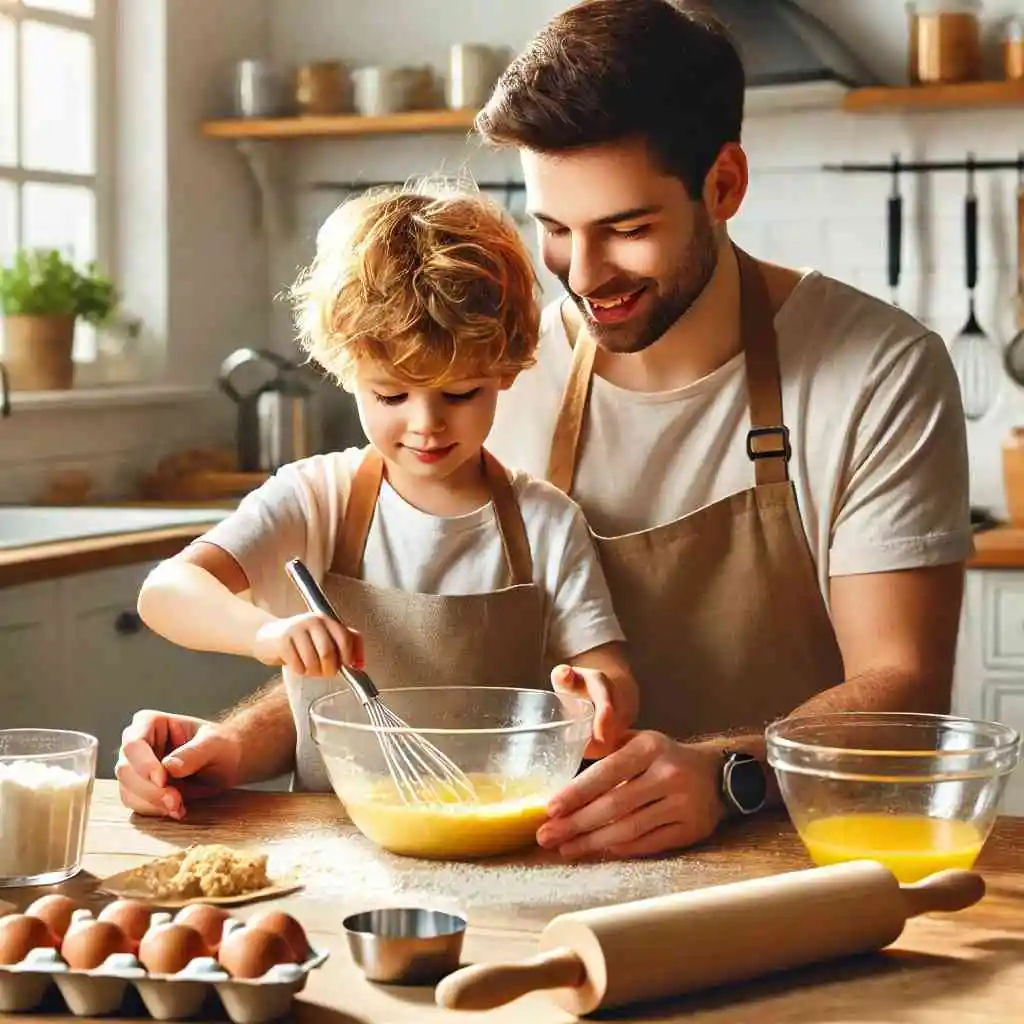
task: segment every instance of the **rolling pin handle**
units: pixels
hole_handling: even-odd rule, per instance
[[[577,955],[569,948],[557,948],[516,963],[484,963],[459,969],[442,980],[435,989],[435,1000],[438,1006],[450,1009],[480,1011],[491,1009],[508,1003],[528,993],[538,990],[581,986],[586,980],[585,967]]]
[[[959,911],[980,901],[985,895],[985,882],[981,875],[970,870],[950,869],[935,873],[916,883],[902,885],[901,890],[905,899],[907,918],[926,913]]]

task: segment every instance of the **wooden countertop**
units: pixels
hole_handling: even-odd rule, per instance
[[[195,523],[142,532],[114,534],[0,550],[0,588],[62,577],[79,573],[163,559],[175,554],[208,529],[211,523],[201,524]]]
[[[968,568],[1003,569],[1024,569],[1024,528],[1006,525],[976,533],[974,538],[976,551],[974,556],[968,561]]]
[[[186,823],[134,818],[118,803],[115,783],[100,780],[95,787],[83,872],[61,888],[95,907],[108,901],[95,895],[95,879],[192,843],[264,844],[272,859],[287,850],[302,869],[305,889],[278,901],[305,924],[315,945],[331,951],[326,965],[313,973],[296,1003],[294,1021],[339,1024],[478,1021],[565,1024],[573,1019],[539,993],[482,1016],[437,1009],[428,988],[377,986],[367,982],[351,960],[339,925],[343,915],[369,906],[412,901],[417,884],[432,890],[436,906],[455,898],[468,912],[470,923],[462,958],[467,962],[526,957],[536,952],[536,934],[559,911],[803,868],[810,865],[787,819],[778,813],[732,826],[711,843],[671,858],[570,866],[540,851],[516,864],[456,865],[396,859],[373,849],[355,833],[334,796],[235,791],[211,803],[193,805]],[[806,1021],[827,1024],[907,1022],[911,1024],[1002,1024],[1017,1017],[1024,981],[1024,818],[999,820],[978,864],[989,886],[984,901],[964,912],[911,919],[899,940],[884,953],[826,965],[661,1004],[615,1012],[614,1020],[711,1024],[755,1020],[760,1024]],[[67,1024],[72,1018],[51,1012],[33,1013],[34,1024]],[[4,897],[24,908],[38,890],[5,890]],[[254,911],[256,905],[236,909],[240,918]]]

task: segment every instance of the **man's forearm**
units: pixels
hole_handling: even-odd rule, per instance
[[[230,726],[241,738],[242,759],[239,770],[240,776],[239,785],[275,778],[293,770],[295,762],[296,732],[294,721],[284,684],[280,676],[276,676],[265,686],[221,717],[223,724]]]
[[[947,678],[924,682],[919,674],[896,670],[876,670],[861,675],[818,693],[792,711],[789,716],[851,712],[903,712],[946,713],[949,709],[952,685]],[[764,731],[758,732],[751,728],[713,736],[701,736],[694,745],[718,751],[729,749],[743,750],[766,763],[767,755]],[[776,805],[781,799],[773,772],[768,772],[768,805]]]

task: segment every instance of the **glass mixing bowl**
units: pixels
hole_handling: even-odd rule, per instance
[[[98,741],[94,736],[72,731],[22,728],[0,730],[0,886],[32,886],[56,884],[76,874],[80,869],[92,790],[95,778]]]
[[[315,701],[310,708],[311,732],[321,754],[334,789],[356,827],[374,843],[394,853],[424,858],[467,859],[502,854],[532,844],[549,798],[575,776],[591,733],[595,706],[590,701],[545,690],[454,686],[383,690],[379,697],[410,729],[382,729],[372,726],[358,698],[350,690],[335,691]],[[430,775],[412,752],[423,740],[435,746],[472,780],[476,797],[468,799],[449,787],[429,784]],[[418,790],[421,800],[404,800],[389,771],[386,753],[405,760],[429,781]]]
[[[1007,780],[1020,758],[1020,735],[1003,724],[943,715],[899,713],[840,713],[788,718],[774,723],[765,731],[769,764],[774,768],[786,808],[813,862],[822,865],[857,859],[873,859],[883,863],[903,882],[913,882],[943,868],[971,868],[994,824]]]

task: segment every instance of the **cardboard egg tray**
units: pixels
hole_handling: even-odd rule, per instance
[[[312,950],[303,964],[278,964],[257,979],[232,979],[213,957],[196,958],[175,975],[149,974],[133,954],[113,953],[98,967],[89,971],[71,969],[54,948],[35,948],[18,964],[0,967],[0,1014],[29,1012],[37,1008],[55,985],[69,1012],[76,1016],[116,1015],[132,1011],[124,1005],[132,1000],[129,989],[134,989],[151,1018],[162,1021],[183,1020],[198,1015],[215,993],[233,1024],[258,1024],[284,1017],[290,1010],[294,995],[303,989],[309,972],[323,964],[329,953]],[[149,928],[172,921],[172,914],[154,912]],[[231,918],[225,922],[225,935],[244,923]],[[74,920],[93,918],[88,910],[75,911]]]

